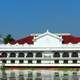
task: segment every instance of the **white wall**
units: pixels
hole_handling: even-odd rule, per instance
[[[62,43],[62,41],[54,37],[47,35],[45,36],[40,38],[35,41],[34,44],[36,46],[51,47],[56,46],[60,46]]]

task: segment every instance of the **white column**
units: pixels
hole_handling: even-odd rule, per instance
[[[7,60],[7,64],[10,64],[10,60]]]
[[[78,55],[80,59],[80,52],[78,52]]]
[[[18,58],[19,52],[16,52],[16,58]]]
[[[54,60],[52,62],[54,65]]]
[[[51,59],[53,59],[53,54],[55,53],[51,52]]]
[[[59,63],[62,64],[63,64],[63,59],[62,61],[63,56],[62,58],[63,52],[59,52],[61,60],[60,58]]]
[[[59,52],[60,56],[60,58],[62,58],[63,52]]]
[[[26,56],[27,56],[28,52],[27,51],[24,53],[25,57],[24,64],[28,64],[28,60]]]
[[[27,64],[28,62],[28,60],[24,60],[24,64]]]
[[[18,59],[19,52],[15,52],[17,60],[16,58],[15,60],[15,64],[19,64],[19,60]]]
[[[16,59],[15,62],[15,64],[19,64],[19,60]]]
[[[63,60],[59,60],[59,63],[62,64],[63,64]]]
[[[44,58],[44,53],[46,52],[42,52],[42,58]]]
[[[10,53],[12,52],[6,52],[7,54],[7,58],[11,57],[10,56]],[[10,64],[10,60],[6,60],[6,63],[9,64]]]
[[[71,58],[72,52],[69,52],[69,58]]]
[[[24,56],[26,59],[27,53],[27,52],[24,52]]]
[[[71,64],[72,64],[72,59],[71,58],[72,52],[69,52],[69,56],[68,63]]]
[[[36,52],[33,52],[33,57],[35,60],[36,56]]]
[[[72,62],[72,60],[68,60],[68,63],[71,64]]]
[[[80,60],[78,60],[77,63],[80,64]]]
[[[53,54],[52,58],[53,58],[52,64],[53,63],[54,64],[55,63],[54,60],[54,52],[52,52]]]
[[[7,58],[11,57],[10,56],[10,53],[12,52],[7,52]]]
[[[80,59],[80,52],[78,52],[78,56]],[[79,60],[76,62],[80,64],[80,60]]]
[[[36,64],[36,60],[33,60],[33,64]]]
[[[36,64],[36,59],[35,61],[36,57],[36,52],[33,52],[33,59],[34,57],[33,63]]]

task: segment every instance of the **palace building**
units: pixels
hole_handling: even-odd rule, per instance
[[[19,67],[17,66],[24,67],[69,67],[71,66],[76,67],[80,67],[80,37],[73,36],[72,34],[68,33],[52,33],[47,30],[45,33],[31,34],[28,36],[24,38],[17,40],[10,42],[12,43],[4,44],[0,44],[0,65],[2,65],[10,67]]]

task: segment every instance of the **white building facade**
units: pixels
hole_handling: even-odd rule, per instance
[[[80,38],[78,37],[71,37],[71,34],[67,33],[62,33],[60,34],[56,33],[52,33],[48,31],[44,32],[46,33],[40,34],[32,34],[29,36],[23,39],[14,41],[14,42],[6,44],[0,44],[0,65],[3,65],[9,67],[80,67]]]

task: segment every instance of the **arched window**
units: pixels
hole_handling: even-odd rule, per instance
[[[16,54],[13,52],[11,52],[10,55],[10,57],[16,57]]]
[[[36,55],[36,57],[42,57],[42,53],[41,52],[37,52]]]
[[[24,63],[24,61],[23,60],[19,60],[19,63]]]
[[[15,63],[15,60],[11,60],[11,63]]]
[[[54,60],[55,64],[58,64],[59,62],[59,60]]]
[[[24,53],[20,52],[18,57],[24,57]]]
[[[69,53],[68,52],[64,52],[62,56],[63,57],[69,57]]]
[[[73,63],[77,63],[77,60],[73,60]]]
[[[7,61],[6,60],[2,60],[2,63],[6,63]]]
[[[32,52],[28,52],[28,53],[26,57],[33,57],[33,53]]]
[[[76,52],[72,52],[72,57],[78,57],[78,53]]]
[[[53,57],[60,57],[60,53],[59,52],[55,52],[53,55]]]
[[[7,57],[7,53],[6,52],[2,52],[2,57]]]
[[[40,64],[41,62],[41,60],[37,60],[37,64]]]
[[[68,60],[64,60],[65,65],[67,62],[68,64]]]
[[[32,60],[28,60],[28,63],[31,64],[32,64]]]

